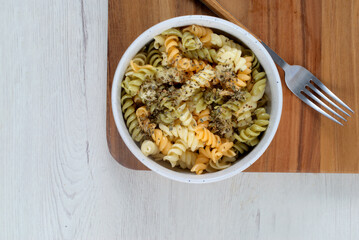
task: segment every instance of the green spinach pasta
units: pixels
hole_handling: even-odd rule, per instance
[[[210,173],[228,168],[259,143],[261,137],[269,125],[270,116],[266,111],[266,106],[268,99],[265,93],[267,79],[266,74],[253,52],[242,44],[226,36],[216,33],[211,29],[202,26],[192,25],[181,28],[171,28],[158,35],[131,60],[122,82],[121,103],[124,118],[132,138],[140,144],[143,154],[155,160],[168,162],[170,167],[187,169],[197,174]]]

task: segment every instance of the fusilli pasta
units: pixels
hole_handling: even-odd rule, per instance
[[[153,131],[152,138],[158,147],[161,152],[165,155],[167,155],[172,146],[171,142],[168,140],[166,136],[164,136],[162,131],[158,129],[156,129]]]
[[[184,32],[182,38],[182,45],[184,49],[184,51],[190,51],[202,48],[202,42],[195,36],[192,33],[188,32]]]
[[[184,32],[188,31],[190,32],[199,38],[200,38],[200,41],[206,46],[210,45],[211,43],[211,34],[214,32],[209,28],[208,28],[196,25],[192,25],[183,29]]]
[[[191,59],[200,59],[205,60],[211,63],[218,63],[217,56],[217,52],[215,49],[203,48],[201,49],[199,49],[187,51],[184,52],[184,56]]]
[[[155,143],[149,140],[145,140],[141,145],[141,149],[142,153],[146,156],[155,155],[159,153],[160,152],[159,149]]]
[[[122,109],[122,110],[124,114],[124,119],[126,120],[126,124],[128,128],[129,132],[134,140],[138,142],[141,141],[144,135],[139,125],[138,121],[136,117],[134,103],[131,96],[127,94],[122,93],[121,101]]]
[[[161,66],[161,64],[162,60],[163,60],[161,56],[161,52],[154,47],[154,42],[155,44],[154,40],[150,45],[148,51],[147,50],[146,64],[152,65],[152,66],[156,67]]]
[[[171,166],[189,170],[197,174],[208,173],[221,170],[230,167],[235,161],[239,161],[238,155],[242,155],[258,144],[261,138],[261,133],[267,129],[270,117],[265,108],[268,101],[268,97],[264,94],[266,86],[266,74],[254,53],[243,45],[221,34],[215,33],[210,28],[195,25],[185,27],[168,29],[157,36],[134,56],[127,68],[121,85],[122,90],[120,99],[124,118],[130,134],[134,140],[140,144],[141,150],[145,156],[149,156],[156,161],[162,160],[169,162]]]
[[[183,153],[180,157],[179,161],[178,162],[179,166],[183,169],[191,169],[194,165],[198,154],[195,153],[191,151],[187,151]]]
[[[201,141],[204,142],[207,146],[211,146],[213,148],[217,147],[221,144],[221,140],[219,136],[214,134],[205,127],[202,125],[200,125],[195,128],[196,137]]]
[[[200,174],[204,173],[203,172],[207,167],[210,160],[210,159],[203,154],[201,153],[199,153],[196,158],[194,166],[191,168],[191,172],[194,172],[199,175]]]
[[[178,165],[178,161],[181,155],[186,151],[187,147],[186,143],[181,139],[177,139],[176,141],[169,150],[167,155],[164,158],[164,160],[166,160],[170,162],[173,168],[174,167]]]
[[[247,128],[240,131],[239,137],[239,141],[241,142],[245,142],[245,143],[253,140],[262,132],[266,130],[267,126],[269,123],[269,114],[267,114],[264,108],[258,108],[260,109],[256,109],[254,113],[255,113],[257,118],[252,125]]]

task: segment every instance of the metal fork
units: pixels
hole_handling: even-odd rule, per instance
[[[327,96],[322,93],[323,92],[332,98],[349,111],[353,113],[355,112],[326,87],[323,83],[304,67],[296,65],[289,65],[270,48],[263,42],[261,42],[273,59],[285,72],[285,80],[286,84],[291,91],[304,102],[311,107],[330,119],[339,124],[343,126],[343,124],[323,110],[318,106],[321,106],[340,119],[344,121],[348,121],[346,119],[336,112],[330,107],[315,95],[311,92],[315,92],[319,96],[341,112],[350,117],[350,115],[331,100]]]
[[[222,6],[215,0],[199,0],[216,14],[236,24],[251,33],[267,50],[273,59],[285,72],[285,81],[289,89],[298,97],[308,105],[340,125],[344,125],[318,106],[321,106],[340,119],[344,121],[348,121],[336,112],[315,95],[311,91],[315,92],[319,96],[341,112],[350,117],[351,116],[321,92],[325,93],[351,112],[354,113],[347,105],[334,94],[310,72],[303,67],[295,65],[289,65],[272,50],[241,23]]]

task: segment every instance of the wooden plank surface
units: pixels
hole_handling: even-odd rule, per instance
[[[290,64],[296,64],[304,66],[312,72],[339,97],[351,106],[354,111],[358,111],[358,97],[359,85],[355,82],[359,74],[358,61],[359,51],[358,47],[359,31],[359,1],[347,1],[340,3],[334,0],[312,1],[308,0],[270,1],[220,0],[219,2],[255,34],[267,44]],[[359,173],[359,162],[357,158],[359,151],[359,121],[355,116],[349,120],[345,127],[338,126],[305,105],[285,87],[283,71],[279,69],[282,78],[284,99],[282,116],[278,131],[272,143],[263,156],[246,171],[261,172],[318,172]],[[146,1],[136,0],[109,0],[108,31],[108,68],[107,113],[107,138],[110,151],[113,157],[124,166],[133,169],[147,169],[129,151],[118,134],[112,115],[110,100],[110,93],[113,76],[117,65],[123,53],[135,38],[150,26],[169,18],[183,15],[196,14],[214,15],[198,1],[192,0],[179,1],[171,0]]]

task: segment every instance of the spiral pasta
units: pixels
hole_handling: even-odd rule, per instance
[[[187,81],[179,90],[179,94],[178,99],[180,102],[189,100],[189,99],[197,93],[200,88],[200,85],[195,81]]]
[[[193,116],[189,110],[188,109],[185,102],[178,107],[177,112],[179,116],[179,119],[185,127],[186,126],[195,127],[197,125],[193,118]]]
[[[139,72],[142,69],[146,69],[151,71],[155,71],[155,70],[154,66],[147,64],[149,65],[140,65],[136,64],[132,59],[130,62],[131,69],[132,68],[135,73]]]
[[[189,129],[178,124],[173,126],[169,127],[163,124],[159,124],[159,128],[171,139],[175,138],[179,138],[183,140],[191,151],[195,151],[199,148],[204,146],[204,143],[196,138],[195,136],[195,132],[190,130]]]
[[[210,111],[208,108],[203,110],[197,115],[198,120],[197,121],[197,125],[199,125],[203,126],[207,128],[209,125],[210,115]]]
[[[267,126],[269,123],[269,114],[267,114],[264,108],[260,108],[255,110],[255,115],[256,113],[257,118],[251,126],[245,129],[240,131],[239,138],[238,140],[241,142],[247,142],[252,140],[256,138],[262,132],[266,130]]]
[[[199,71],[203,69],[205,65],[204,61],[194,59],[192,60],[187,58],[183,58],[180,53],[179,46],[179,40],[178,36],[174,35],[169,35],[168,37],[167,35],[165,42],[164,41],[165,48],[167,55],[167,61],[174,66],[179,69],[185,71]]]
[[[143,130],[145,132],[151,132],[155,129],[156,125],[156,124],[150,122],[149,118],[148,120],[149,114],[149,113],[146,108],[147,107],[142,106],[136,110],[136,116],[140,126]]]
[[[187,169],[196,174],[209,173],[226,169],[241,158],[236,157],[249,151],[261,141],[261,135],[268,127],[270,117],[265,108],[268,101],[265,91],[267,78],[266,74],[254,53],[244,45],[226,36],[213,31],[209,28],[195,25],[178,28],[171,28],[158,35],[137,53],[131,61],[125,72],[121,85],[122,89],[120,99],[124,118],[130,134],[134,140],[138,142],[144,155],[156,161],[162,160],[169,162],[166,166]]]
[[[247,111],[243,113],[235,116],[237,116],[237,127],[242,127],[246,126],[251,123],[252,119],[251,115],[252,115],[250,111]]]
[[[233,144],[233,148],[241,154],[242,154],[248,151],[249,149],[249,148],[246,144],[239,141],[236,141],[234,145]],[[237,134],[238,138],[240,137]]]
[[[138,71],[134,71],[130,77],[127,76],[123,82],[122,83],[122,87],[125,89],[126,93],[132,96],[133,96],[137,95],[140,89],[140,87],[146,78],[149,77],[149,78],[153,77],[156,72],[156,68],[152,67],[148,67],[144,68],[140,68],[136,69]]]
[[[149,140],[145,140],[141,145],[141,150],[142,152],[145,156],[156,155],[160,152],[159,149],[155,143]]]
[[[146,63],[146,64],[153,65],[151,66],[156,67],[161,66],[161,63],[163,59],[161,55],[161,52],[154,47],[155,42],[153,41],[150,45],[147,52]]]
[[[212,104],[216,104],[220,105],[223,104],[223,98],[224,98],[220,91],[206,91],[204,94],[204,98],[205,102],[207,105]],[[216,90],[215,88],[214,90]]]
[[[209,146],[204,147],[206,148],[200,148],[199,150],[199,154],[201,154],[206,157],[212,161],[217,162],[223,155],[222,151],[221,153],[217,148],[213,148],[212,151]]]
[[[159,121],[157,122],[169,125],[173,123],[177,118],[176,113],[173,111],[165,111],[164,113],[160,113],[158,116]]]
[[[200,174],[202,174],[204,170],[206,170],[207,167],[210,160],[210,159],[203,154],[201,153],[199,153],[196,158],[194,166],[191,168],[191,172],[194,172],[199,175]]]
[[[231,166],[231,162],[225,161],[224,157],[223,159],[220,160],[216,162],[212,161],[210,161],[208,167],[207,165],[206,171],[211,172],[212,172],[225,169]]]
[[[211,36],[211,44],[214,46],[219,47],[219,48],[224,46],[228,46],[232,48],[237,48],[235,49],[241,50],[244,48],[237,43],[236,43],[232,40],[231,40],[227,37],[223,35],[219,34],[212,33]]]
[[[203,48],[201,49],[192,50],[186,51],[184,52],[184,56],[188,58],[195,59],[200,59],[205,60],[211,63],[218,63],[217,56],[217,52],[215,49]]]
[[[240,90],[240,88],[247,86],[247,85],[251,80],[251,75],[252,69],[251,71],[252,63],[252,62],[254,58],[253,56],[246,56],[244,57],[245,63],[245,67],[243,67],[243,70],[239,70],[237,73],[237,77],[232,79],[231,80],[229,84],[232,84],[232,87],[236,88],[236,90]],[[249,54],[253,54],[250,50]]]
[[[215,73],[213,69],[210,65],[206,65],[206,67],[202,70],[199,72],[195,74],[191,77],[191,80],[194,81],[199,84],[200,87],[210,87],[210,83],[213,78],[215,77]]]
[[[252,101],[257,101],[261,99],[263,97],[266,85],[266,74],[263,72],[258,72],[256,69],[252,74],[255,82],[251,91],[252,99]]]
[[[179,166],[183,169],[191,169],[194,165],[198,154],[195,153],[187,150],[181,155],[179,160],[178,162]]]
[[[214,134],[202,125],[200,125],[195,128],[196,137],[201,141],[204,142],[207,146],[211,146],[213,148],[217,147],[221,144],[221,140],[219,136]]]
[[[199,113],[204,110],[207,106],[207,105],[204,99],[204,92],[202,91],[197,91],[192,97],[191,101],[194,107],[193,111],[195,114]]]
[[[209,28],[208,28],[196,25],[192,25],[183,29],[183,32],[187,32],[187,31],[198,37],[203,44],[203,45],[208,46],[211,44],[211,34],[214,32]]]
[[[204,61],[195,59],[192,60],[187,58],[179,58],[179,59],[175,64],[176,67],[181,70],[189,72],[197,72],[203,69],[206,65],[206,64]]]
[[[177,139],[176,141],[169,150],[168,153],[163,159],[168,161],[170,162],[172,167],[174,167],[178,165],[178,161],[181,155],[186,151],[187,147],[186,143],[181,139]]]
[[[231,110],[228,108],[221,106],[216,106],[215,109],[215,113],[217,114],[217,118],[220,118],[224,120],[230,120],[232,118],[232,114],[233,114]]]
[[[162,131],[158,129],[155,129],[152,134],[152,138],[158,147],[161,152],[165,155],[167,155],[172,146],[171,142],[170,142],[166,136],[164,136]]]
[[[182,32],[179,30],[175,28],[171,28],[171,29],[166,30],[161,33],[161,35],[173,35],[179,37],[177,38],[182,38],[183,36]]]
[[[188,32],[184,32],[182,38],[182,45],[184,49],[184,51],[191,51],[202,48],[202,42],[195,36],[192,33]]]
[[[243,104],[244,103],[239,102],[241,101],[231,99],[230,100],[223,104],[222,107],[225,108],[229,109],[229,110],[234,112],[238,111]]]
[[[166,52],[167,54],[167,59],[170,63],[174,64],[173,63],[180,58],[180,52],[178,48],[179,44],[178,45],[179,40],[178,36],[174,35],[170,35],[168,36],[167,36],[164,43]]]
[[[124,118],[126,122],[129,132],[134,140],[138,142],[141,141],[144,136],[142,131],[139,125],[138,121],[136,117],[134,103],[131,96],[123,93],[121,99],[122,110],[124,114]]]
[[[238,70],[239,70],[243,71],[247,69],[246,60],[245,58],[241,57],[242,52],[239,50],[235,48],[232,48],[226,45],[224,46],[218,50],[217,57],[218,62],[222,63],[223,64],[233,64],[234,70],[234,72],[238,72]]]
[[[236,154],[233,149],[232,151],[232,146],[234,145],[233,142],[229,141],[226,139],[222,139],[222,144],[218,147],[218,151],[222,153],[223,156],[228,157],[232,157],[236,156]]]
[[[146,59],[147,57],[145,52],[142,51],[135,55],[135,56],[132,60],[134,63],[140,66],[142,66],[146,64]],[[130,64],[126,70],[126,71],[125,75],[127,76],[131,76],[134,72],[131,65]]]
[[[153,45],[155,49],[160,49],[163,45],[164,47],[165,37],[166,36],[159,35],[158,35],[154,37],[154,45]]]

